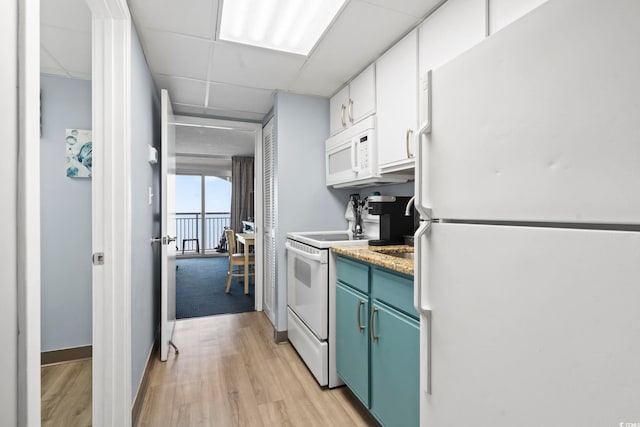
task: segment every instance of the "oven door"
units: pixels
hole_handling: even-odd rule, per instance
[[[287,253],[287,284],[288,306],[320,340],[327,340],[328,334],[328,249],[319,249],[288,239],[286,243]]]

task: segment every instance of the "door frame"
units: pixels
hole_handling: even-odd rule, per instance
[[[131,227],[130,222],[130,66],[131,20],[126,0],[86,0],[92,15],[92,85],[93,145],[94,155],[92,189],[92,227],[93,251],[104,253],[104,265],[93,267],[93,406],[93,423],[94,427],[131,425],[130,258]],[[17,234],[17,302],[19,327],[18,342],[18,408],[18,426],[39,426],[41,421],[40,338],[40,158],[40,0],[17,0],[19,11],[18,47],[19,93],[18,97],[19,125],[18,189],[17,212],[19,216]]]
[[[93,426],[130,427],[132,422],[131,331],[131,159],[130,105],[131,101],[131,18],[126,0],[86,0],[92,15],[92,111],[93,133],[92,214],[92,246],[94,254],[103,254],[103,264],[93,263],[93,345],[92,374]]]
[[[255,253],[255,296],[254,307],[256,311],[263,311],[263,299],[264,285],[263,280],[264,240],[262,235],[263,221],[263,213],[261,207],[263,204],[263,196],[262,185],[256,185],[263,181],[263,173],[262,160],[263,156],[262,135],[262,123],[248,122],[239,121],[228,119],[216,119],[185,116],[177,114],[175,114],[176,125],[214,127],[218,127],[229,128],[233,130],[246,131],[254,132],[254,200],[255,234],[256,238],[254,247]]]
[[[17,425],[22,426],[40,426],[41,418],[41,386],[40,363],[41,340],[40,309],[40,244],[40,51],[40,0],[18,0],[18,42],[17,46],[18,74],[18,137],[17,214],[17,313],[18,331],[17,354],[18,367],[17,378]]]

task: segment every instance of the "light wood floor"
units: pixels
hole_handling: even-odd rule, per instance
[[[251,312],[239,314],[224,315],[177,321],[174,339],[180,350],[179,356],[171,352],[167,362],[161,362],[154,356],[150,373],[149,387],[144,401],[138,426],[143,427],[292,426],[376,426],[376,422],[345,387],[329,390],[320,387],[290,344],[273,344],[272,328],[264,313]],[[42,427],[91,427],[91,359],[43,367],[41,371],[42,383]]]
[[[172,351],[167,362],[159,362],[155,357],[150,373],[150,380],[138,426],[143,427],[258,426],[367,426],[376,425],[375,421],[344,387],[330,390],[320,388],[313,377],[290,344],[273,344],[271,324],[263,313],[252,312],[240,314],[224,315],[178,321],[173,339],[181,351],[177,356]]]
[[[92,420],[92,392],[91,359],[41,367],[41,425],[47,427],[82,427],[91,426]]]

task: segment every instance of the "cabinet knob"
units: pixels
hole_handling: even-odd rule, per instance
[[[413,158],[414,156],[412,152],[411,154],[410,145],[411,137],[413,133],[413,130],[409,128],[408,128],[406,132],[406,148],[407,158]]]

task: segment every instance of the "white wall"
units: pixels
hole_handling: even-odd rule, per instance
[[[17,150],[18,146],[17,117],[18,100],[17,95],[17,21],[17,1],[1,1],[0,6],[0,57],[4,63],[0,67],[0,116],[3,120],[0,129],[0,139],[2,143],[2,154],[0,158],[0,198],[4,206],[0,210],[0,223],[4,226],[0,257],[0,322],[2,326],[0,337],[3,347],[0,353],[0,365],[4,374],[0,386],[0,426],[17,426],[17,351],[17,262],[17,219],[16,215],[17,203]]]
[[[276,239],[277,249],[276,320],[276,330],[282,331],[287,329],[286,314],[286,255],[284,246],[287,232],[346,229],[347,225],[344,216],[346,204],[350,191],[329,189],[325,184],[325,141],[329,134],[329,103],[328,99],[277,92],[275,103],[275,128],[277,147],[277,206],[278,230]]]
[[[131,249],[133,260],[131,267],[131,299],[132,321],[131,340],[132,400],[136,396],[153,343],[160,319],[159,311],[160,301],[160,246],[150,244],[151,237],[160,236],[159,165],[152,166],[148,162],[148,144],[160,151],[160,100],[146,62],[135,28],[132,28],[131,65],[131,110],[132,114],[131,129],[132,140],[131,155],[131,183],[132,234]],[[151,204],[148,203],[148,190],[150,186],[155,196]]]
[[[92,129],[91,104],[91,81],[41,75],[42,121],[41,150],[41,286],[41,351],[48,351],[83,346],[92,345],[92,334],[91,193],[91,180],[86,178],[70,178],[65,176],[65,132],[67,128]]]

